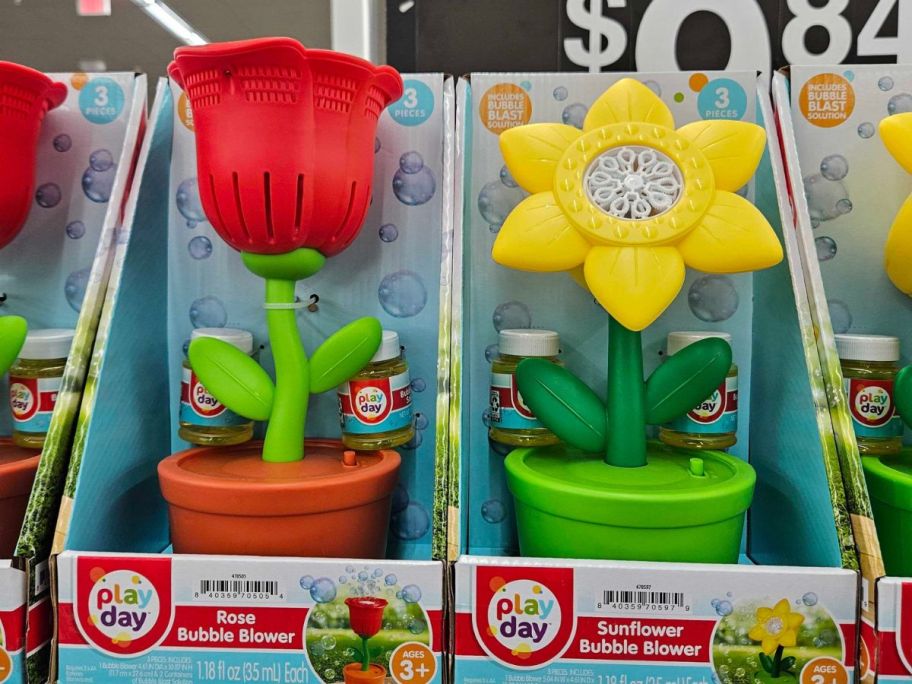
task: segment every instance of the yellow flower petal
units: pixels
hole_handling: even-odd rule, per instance
[[[789,613],[787,620],[787,625],[789,629],[795,630],[803,624],[804,620],[804,616],[798,613]]]
[[[774,231],[763,215],[752,203],[733,193],[718,190],[712,203],[702,219],[701,223],[677,245],[687,265],[698,270],[714,273],[732,273],[756,270],[770,267],[780,262],[783,257],[782,247]]]
[[[589,290],[588,286],[585,279],[584,266],[580,265],[568,271],[569,274],[574,281],[578,285],[587,291]]]
[[[521,126],[505,130],[499,137],[500,148],[507,166],[515,181],[526,190],[533,193],[549,190],[553,187],[555,170],[558,162],[565,151],[583,132],[570,125],[551,123],[541,123]]]
[[[589,289],[603,307],[626,328],[636,331],[642,330],[658,318],[674,299],[683,285],[685,274],[684,262],[675,247],[634,247],[598,246],[591,249],[585,261],[584,273]]]
[[[912,240],[912,194],[903,204],[895,217],[885,244],[885,269],[889,278],[898,289],[908,295],[912,295]]]
[[[762,127],[752,123],[729,120],[712,120],[690,123],[678,129],[678,133],[695,144],[703,153],[713,170],[717,189],[735,192],[746,184],[754,174],[762,156],[766,142],[766,134]]]
[[[759,624],[753,627],[748,633],[748,637],[753,641],[761,641],[767,637],[767,633],[763,625]]]
[[[771,608],[764,607],[760,607],[757,611],[757,618],[760,623],[764,623],[772,616],[773,612]]]
[[[789,614],[790,610],[790,605],[787,599],[782,598],[773,608],[773,613],[778,616],[783,617]]]
[[[656,124],[668,128],[674,129],[674,120],[671,111],[651,89],[634,79],[624,78],[614,84],[593,103],[585,119],[583,130],[587,132],[605,125],[632,122],[643,122]]]
[[[776,650],[779,644],[778,640],[772,637],[767,637],[762,640],[761,645],[761,649],[768,655],[773,654]]]
[[[784,647],[795,647],[797,640],[797,635],[796,631],[792,630],[787,630],[780,636],[779,640],[779,644]]]
[[[896,160],[907,172],[912,173],[912,112],[906,112],[887,117],[879,123],[880,136],[888,150]]]
[[[535,194],[525,199],[510,212],[498,234],[493,247],[492,256],[497,263],[512,268],[529,271],[560,271],[569,269],[582,264],[591,246],[572,225],[557,203],[551,191]]]

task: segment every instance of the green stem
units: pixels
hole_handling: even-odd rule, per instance
[[[309,397],[309,375],[308,360],[303,348],[297,326],[295,310],[291,308],[281,309],[267,308],[268,331],[275,365],[275,394],[272,413],[267,427],[263,451],[263,459],[268,462],[287,462],[301,460],[304,456],[304,433]],[[266,278],[266,304],[292,304],[295,300],[295,280]]]
[[[771,676],[774,678],[778,678],[781,673],[781,664],[784,650],[783,646],[779,645],[774,655],[773,660],[772,671]]]
[[[371,661],[367,637],[361,637],[362,643],[362,665],[361,669],[365,672],[369,671],[370,667]]]
[[[640,467],[646,465],[645,406],[645,384],[643,378],[643,363],[641,334],[627,329],[613,318],[609,318],[609,352],[607,406],[607,444],[604,461],[610,465],[624,467]]]

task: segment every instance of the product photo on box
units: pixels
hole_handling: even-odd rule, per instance
[[[0,129],[5,157],[0,207],[0,385],[10,398],[0,416],[0,555],[3,575],[0,610],[0,678],[13,682],[46,682],[53,619],[49,583],[48,557],[76,420],[110,267],[114,237],[130,178],[131,165],[145,119],[145,78],[131,73],[42,73],[21,65],[0,61]]]
[[[445,451],[447,382],[454,108],[453,81],[440,74],[404,75],[349,55],[305,48],[293,39],[271,38],[180,49],[158,91],[111,279],[111,305],[103,317],[81,420],[87,436],[66,484],[67,514],[58,520],[56,575],[59,589],[58,679],[91,681],[165,679],[188,681],[318,681],[323,682],[442,681],[444,563]],[[138,382],[147,388],[148,405],[121,406]],[[106,456],[114,451],[126,455],[115,464]],[[159,287],[161,295],[151,302],[148,288]]]
[[[457,107],[460,153],[454,294],[451,470],[450,556],[455,562],[454,679],[461,682],[552,682],[651,681],[654,677],[716,681],[807,681],[826,674],[846,682],[854,677],[857,644],[856,611],[858,567],[799,255],[792,232],[780,229],[792,221],[772,111],[764,81],[744,72],[668,74],[474,74],[459,82]]]

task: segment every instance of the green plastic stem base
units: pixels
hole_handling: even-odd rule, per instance
[[[892,576],[907,577],[912,576],[912,495],[912,448],[906,447],[898,456],[862,457],[863,465],[875,520],[876,529],[887,573]]]
[[[608,385],[606,401],[607,411],[607,446],[604,458],[606,464],[623,467],[642,467],[646,465],[646,440],[645,391],[643,375],[643,362],[641,333],[629,330],[610,316],[609,321],[609,344]]]
[[[521,552],[523,556],[591,559],[718,563],[738,562],[745,512],[751,503],[756,476],[751,465],[723,452],[676,449],[648,442],[648,465],[637,468],[608,466],[597,456],[560,446],[517,449],[507,456],[505,463],[509,488],[514,497]]]

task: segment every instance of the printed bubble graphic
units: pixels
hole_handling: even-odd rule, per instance
[[[511,186],[504,182],[504,176],[501,174],[501,180],[493,181],[484,185],[479,193],[477,204],[480,214],[489,225],[491,232],[499,231],[508,214],[524,199],[526,193],[515,184]],[[509,176],[510,181],[514,180]]]
[[[300,578],[299,583],[300,587],[305,590],[309,590],[312,586],[314,582],[314,578],[309,575],[305,575]]]
[[[688,303],[693,314],[702,321],[711,322],[717,322],[726,320],[736,313],[739,303],[739,298],[736,290],[732,282],[728,277],[719,275],[708,275],[700,278],[691,285],[688,294]]]
[[[553,89],[552,94],[554,99],[558,101],[563,101],[567,99],[568,95],[568,89],[563,86],[559,86]]]
[[[642,83],[654,92],[657,96],[661,97],[662,91],[660,84],[653,80],[647,80]]]
[[[207,258],[212,254],[213,248],[211,241],[206,236],[198,236],[191,239],[188,245],[188,252],[192,258],[198,260]]]
[[[74,311],[79,312],[85,295],[88,284],[91,271],[91,267],[87,267],[73,272],[66,279],[64,287],[64,293],[68,303]]]
[[[491,408],[485,408],[482,413],[482,420],[483,424],[487,427],[491,426]]]
[[[98,203],[104,203],[109,201],[116,175],[117,165],[112,163],[110,166],[100,171],[90,166],[84,171],[82,178],[82,186],[84,194],[92,201]]]
[[[726,616],[730,615],[733,611],[733,607],[731,602],[727,600],[719,600],[714,607],[717,615],[722,616]]]
[[[818,602],[818,598],[816,594],[812,592],[808,592],[803,595],[801,600],[804,605],[809,606],[815,606]]]
[[[815,239],[815,244],[818,261],[827,261],[833,259],[837,253],[837,245],[834,239],[828,236],[822,236]]]
[[[894,80],[889,76],[884,76],[879,79],[877,84],[879,89],[885,92],[891,90],[894,86]]]
[[[423,436],[421,431],[417,430],[414,433],[412,438],[401,447],[409,450],[414,450],[420,447],[423,442]]]
[[[384,579],[385,585],[389,586],[393,586],[397,584],[397,579],[396,575],[392,574],[388,574]]]
[[[206,221],[206,217],[203,210],[199,194],[197,178],[188,178],[180,183],[176,192],[176,202],[177,208],[181,215],[186,219],[188,228],[194,228],[198,223]]]
[[[410,384],[412,391],[420,393],[425,391],[427,386],[426,381],[422,378],[414,378]]]
[[[425,414],[418,412],[415,416],[414,420],[415,428],[419,430],[423,430],[427,428],[429,424],[429,420]]]
[[[507,187],[514,188],[518,187],[518,184],[512,176],[507,166],[505,165],[501,167],[500,175],[500,179],[503,184]]]
[[[389,243],[395,241],[398,237],[398,230],[396,226],[392,224],[384,224],[379,229],[378,233],[381,241]]]
[[[397,513],[403,511],[408,505],[410,498],[406,489],[401,483],[397,483],[391,498],[391,509],[392,513]],[[347,570],[348,572],[352,572],[352,570]]]
[[[363,582],[364,581],[368,580],[369,576],[369,574],[365,571],[360,571],[358,574],[358,579]]]
[[[847,160],[841,155],[835,154],[827,156],[823,159],[820,165],[820,171],[822,176],[827,179],[833,181],[837,181],[843,179],[848,173],[849,168]]]
[[[584,105],[580,103],[573,103],[564,108],[561,117],[563,123],[577,128],[582,129],[585,118],[588,112],[588,108]]]
[[[415,272],[408,270],[402,270],[387,275],[382,280],[378,289],[379,302],[385,311],[392,316],[399,318],[405,318],[415,316],[423,310],[427,303],[427,291],[421,277]]]
[[[876,130],[874,124],[871,122],[864,122],[858,125],[857,131],[860,138],[866,139],[870,138],[875,134]]]
[[[394,193],[401,202],[409,206],[417,206],[428,202],[434,195],[436,188],[436,181],[433,172],[425,166],[422,156],[416,151],[405,152],[400,158],[399,168],[394,175],[392,185]]]
[[[422,596],[422,592],[418,586],[413,584],[403,587],[402,592],[402,600],[408,603],[414,604],[419,602]]]
[[[227,313],[224,304],[217,298],[213,296],[208,296],[195,300],[191,305],[189,314],[190,320],[194,328],[213,327],[224,327],[227,322]]]
[[[489,448],[495,453],[501,456],[506,456],[515,448],[511,445],[503,444],[489,439]]]
[[[498,305],[493,313],[492,320],[495,329],[499,332],[502,330],[531,328],[532,324],[530,311],[526,305],[518,301],[510,301]]]
[[[114,164],[114,159],[112,153],[106,149],[100,149],[90,153],[89,162],[91,168],[97,171],[105,171],[111,168]]]
[[[500,500],[488,500],[483,503],[481,509],[482,517],[487,523],[496,524],[502,522],[505,517],[506,513],[504,505]]]
[[[72,147],[72,141],[70,136],[66,134],[58,134],[53,140],[53,146],[56,151],[61,152],[66,152]]]
[[[843,301],[834,299],[827,302],[833,330],[838,334],[846,333],[850,330],[853,319],[850,311],[848,307]]]
[[[491,344],[486,347],[485,352],[485,356],[486,360],[490,363],[494,361],[499,355],[499,346],[496,344]]]
[[[890,98],[887,107],[888,113],[892,115],[900,113],[904,113],[912,111],[912,94],[906,93],[900,93]]]
[[[851,201],[847,198],[843,198],[837,202],[836,207],[840,214],[846,214],[852,211],[853,205]]]
[[[38,187],[35,194],[35,198],[38,205],[44,208],[52,208],[61,202],[62,194],[60,187],[55,183],[45,183]]]
[[[336,639],[331,635],[324,635],[321,639],[321,644],[326,652],[332,650],[336,647]]]
[[[68,237],[72,239],[80,239],[85,235],[86,229],[85,224],[81,221],[76,220],[71,222],[66,225],[65,231]]]
[[[804,177],[803,183],[809,211],[812,222],[818,224],[824,221],[835,219],[851,210],[851,203],[846,204],[843,200],[848,200],[848,192],[842,181],[829,180],[820,174]]]
[[[393,515],[391,519],[391,530],[395,537],[401,540],[412,541],[422,538],[428,533],[430,526],[430,515],[424,506],[420,503],[412,501],[408,504],[405,509]]]
[[[336,596],[337,591],[336,586],[330,578],[323,577],[315,580],[310,588],[310,594],[313,600],[319,603],[327,603],[332,601]]]

